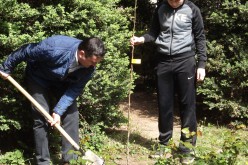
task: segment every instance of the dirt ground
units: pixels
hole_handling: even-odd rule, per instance
[[[129,125],[130,132],[135,132],[139,134],[143,139],[154,141],[157,139],[159,134],[158,129],[158,113],[157,102],[156,93],[136,92],[134,92],[131,96],[130,109],[129,107],[129,103],[128,99],[125,101],[121,103],[120,107],[123,111],[126,116],[128,116],[128,111],[130,111],[129,116],[130,114],[129,120],[130,118],[130,127]],[[155,163],[155,160],[149,159],[147,154],[147,158],[141,160],[132,156],[129,157],[128,165],[151,165]],[[175,115],[174,122],[174,133],[173,138],[179,138],[180,127],[179,122],[179,118]],[[114,163],[121,165],[127,165],[127,160],[123,159]],[[127,127],[122,127],[120,128],[127,131]]]
[[[143,136],[150,139],[154,139],[158,137],[158,130],[157,115],[158,113],[156,95],[155,93],[136,92],[131,95],[130,110],[130,127],[132,132],[138,132]],[[127,100],[121,104],[121,109],[123,109],[125,115],[128,116],[129,105]]]
[[[130,125],[131,131],[136,131],[140,133],[140,135],[141,135],[149,139],[155,139],[157,138],[159,134],[158,129],[158,115],[157,100],[156,93],[136,92],[131,95],[130,108]],[[179,122],[180,122],[179,118],[176,114],[174,117],[174,131],[176,134],[179,130],[180,132],[180,127]],[[128,111],[129,107],[128,100],[127,101],[122,103],[121,105],[121,109],[123,109],[126,116],[128,116]]]

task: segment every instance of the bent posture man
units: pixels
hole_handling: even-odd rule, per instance
[[[52,116],[54,121],[49,121],[51,125],[62,122],[62,126],[75,142],[79,144],[79,134],[78,130],[79,124],[79,116],[76,103],[76,99],[81,93],[84,87],[94,73],[96,64],[101,61],[105,54],[104,44],[99,38],[94,37],[83,40],[81,40],[67,36],[57,35],[48,38],[38,43],[32,43],[24,45],[9,55],[0,67],[0,76],[6,79],[16,66],[24,60],[27,64],[25,78],[28,90],[34,99],[48,112],[53,108]],[[50,165],[50,155],[48,147],[48,133],[49,125],[43,116],[32,106],[34,123],[33,127],[35,142],[37,164],[42,165]],[[62,158],[63,163],[67,163],[76,156],[72,154],[67,154],[69,150],[73,149],[72,145],[64,138],[62,140]]]

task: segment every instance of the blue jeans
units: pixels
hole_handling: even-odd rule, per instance
[[[174,97],[177,92],[179,103],[179,109],[182,129],[184,128],[188,128],[190,132],[195,132],[195,134],[197,130],[196,111],[196,103],[195,74],[196,66],[195,58],[191,57],[182,59],[177,59],[172,56],[167,58],[163,59],[158,63],[157,70],[158,95],[159,117],[159,139],[161,144],[167,145],[168,141],[172,138],[173,130],[174,103]],[[196,135],[188,137],[182,131],[180,140],[184,142],[190,142],[194,146],[196,143]],[[179,150],[183,152],[190,152],[190,150],[181,143],[179,145]]]
[[[33,128],[34,134],[36,154],[37,165],[50,165],[50,158],[48,138],[49,133],[48,133],[50,125],[42,115],[36,110],[34,106],[32,106],[32,110],[34,122]],[[30,94],[48,113],[52,114],[52,109],[58,101],[66,89],[57,89],[56,87],[46,88],[43,87],[34,81],[30,79],[26,79],[28,90]],[[64,129],[72,138],[79,145],[79,115],[77,107],[76,100],[67,110],[61,117],[61,122]],[[72,154],[68,154],[68,150],[73,150],[73,146],[62,136],[62,162],[68,162],[72,159],[76,159],[76,155]]]

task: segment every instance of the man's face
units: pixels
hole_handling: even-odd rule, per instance
[[[176,8],[180,6],[180,4],[181,6],[184,0],[168,0],[168,2],[172,8]]]
[[[99,63],[102,59],[102,57],[99,57],[94,55],[90,57],[86,57],[85,54],[86,53],[82,50],[81,49],[78,53],[78,60],[79,64],[83,66],[84,67],[89,68],[87,67],[93,66],[95,67],[97,63]]]

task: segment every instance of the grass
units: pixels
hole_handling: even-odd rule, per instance
[[[197,145],[196,150],[200,156],[205,154],[206,156],[211,154],[213,154],[217,155],[213,158],[218,158],[222,156],[228,158],[231,154],[235,155],[236,150],[237,148],[239,153],[240,152],[237,157],[237,162],[236,160],[235,165],[247,165],[248,163],[248,146],[247,148],[248,142],[248,134],[247,130],[242,129],[236,130],[232,130],[222,126],[220,127],[212,125],[207,125],[209,126],[202,126],[203,130],[203,135],[200,137],[198,137]],[[240,146],[240,145],[244,145],[245,146]]]
[[[128,162],[131,164],[150,164],[148,163],[154,164],[154,160],[149,159],[148,156],[150,152],[150,148],[154,143],[151,139],[147,139],[143,137],[137,132],[132,132],[130,135],[130,139],[128,145],[127,144],[127,132],[125,131],[113,130],[109,132],[107,132],[108,140],[105,144],[106,144],[106,146],[101,153],[98,153],[103,156],[106,162],[106,164],[111,165],[116,165],[127,164]],[[127,146],[129,149],[129,155],[127,158]]]
[[[248,134],[247,130],[242,129],[238,130],[232,130],[225,127],[220,127],[209,124],[207,125],[201,125],[199,129],[202,135],[198,136],[197,145],[195,149],[196,154],[198,158],[194,164],[205,165],[207,161],[212,162],[213,165],[217,162],[227,165],[231,164],[236,165],[248,165],[248,148],[247,146],[248,142],[247,138]],[[159,162],[158,160],[150,159],[149,160],[148,155],[153,151],[153,147],[157,142],[153,140],[142,137],[139,132],[131,132],[130,137],[129,146],[129,155],[127,158],[127,132],[118,130],[107,131],[107,140],[106,144],[102,150],[99,154],[103,156],[105,160],[107,165],[118,165],[126,164],[139,165],[139,164],[146,165],[151,165]],[[176,145],[179,143],[179,132],[173,136],[173,140]],[[233,155],[237,154],[236,149],[240,150],[239,151],[237,158]],[[236,140],[240,138],[240,143]],[[237,161],[233,161],[234,158]]]
[[[199,126],[200,133],[198,137],[197,144],[195,148],[196,158],[194,165],[248,165],[248,131],[243,127],[240,129],[230,129],[223,126],[218,126],[211,124],[203,124]],[[157,159],[152,159],[148,158],[150,153],[154,152],[154,147],[157,143],[156,139],[148,139],[140,134],[142,132],[134,131],[130,132],[130,137],[128,145],[127,144],[127,131],[118,129],[110,129],[105,132],[107,134],[95,135],[96,140],[104,139],[101,145],[97,140],[96,143],[101,150],[96,153],[103,157],[106,165],[176,165],[180,165],[177,157],[173,156],[165,158]],[[24,160],[21,153],[19,153],[19,157],[14,151],[10,157],[6,155],[6,159],[13,162],[14,161],[19,162],[20,165]],[[173,142],[178,146],[179,140],[180,131],[173,135]],[[33,164],[34,159],[25,159],[25,164]],[[57,164],[59,156],[55,155],[56,159],[53,159],[53,164]],[[127,157],[127,146],[129,151],[129,155]]]

